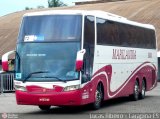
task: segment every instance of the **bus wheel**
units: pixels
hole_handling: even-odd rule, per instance
[[[134,87],[134,91],[132,95],[131,94],[131,99],[135,101],[137,101],[139,98],[139,84],[137,80],[136,81]]]
[[[144,99],[145,98],[146,86],[144,79],[143,81],[142,79],[142,89],[139,96],[140,96],[140,99]]]
[[[39,105],[39,108],[42,110],[49,110],[51,106],[49,105]]]
[[[95,102],[93,104],[93,109],[97,110],[98,109],[102,106],[101,105],[103,98],[103,94],[101,86],[101,84],[99,84],[95,92]]]

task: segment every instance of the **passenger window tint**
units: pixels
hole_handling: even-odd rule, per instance
[[[117,22],[103,19],[99,18],[97,18],[97,44],[100,45],[112,45],[124,47],[129,47],[142,48],[155,49],[156,47],[156,43],[155,32],[154,30],[131,25]]]
[[[114,22],[102,19],[97,19],[97,38],[98,44],[102,44],[100,45],[104,44],[107,45],[105,44],[111,45],[115,43],[118,44],[120,43],[119,39],[117,26],[114,24]]]
[[[84,83],[90,80],[92,75],[93,67],[94,53],[95,37],[95,17],[91,16],[85,16],[84,27],[84,44],[83,48],[87,50],[86,51],[84,61],[84,69],[82,77],[82,83]],[[84,76],[86,77],[83,77]]]

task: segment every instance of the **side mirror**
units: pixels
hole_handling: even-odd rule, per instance
[[[14,52],[15,54],[15,50],[11,50],[13,51],[10,51],[6,53],[3,55],[2,56],[2,70],[7,72],[8,70],[9,72],[9,67],[8,63],[9,55],[13,54]]]
[[[83,66],[83,61],[84,55],[86,51],[84,48],[83,50],[81,50],[77,52],[76,65],[76,71],[81,71]]]

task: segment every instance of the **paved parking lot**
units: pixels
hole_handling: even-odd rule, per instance
[[[118,116],[122,114],[126,116],[132,119],[136,118],[137,119],[138,117],[134,115],[129,115],[135,113],[137,114],[140,113],[148,114],[145,117],[147,116],[148,119],[152,119],[153,118],[158,119],[160,118],[160,83],[158,83],[158,86],[153,90],[149,92],[147,92],[146,97],[145,99],[137,101],[130,101],[129,97],[124,97],[106,101],[101,109],[94,111],[89,108],[86,106],[74,108],[64,108],[54,107],[49,111],[41,111],[37,106],[33,106],[17,105],[16,102],[14,93],[7,93],[0,95],[0,119],[7,114],[8,118],[28,119],[55,119],[59,118],[61,119],[65,118],[72,119],[84,119],[89,118],[87,119],[100,118],[110,118],[109,116],[112,114],[118,114]],[[143,119],[144,115],[140,115],[142,116],[141,118]],[[152,118],[149,118],[152,113]]]

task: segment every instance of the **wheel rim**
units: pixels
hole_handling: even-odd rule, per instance
[[[143,97],[144,95],[145,97],[145,85],[143,81],[142,86],[142,93],[141,91]]]
[[[135,85],[135,86],[134,90],[136,99],[138,98],[139,92],[139,87],[137,82]]]
[[[95,100],[97,100],[95,102],[96,106],[100,106],[101,101],[102,97],[102,95],[100,91],[100,90],[97,89],[96,92]]]

